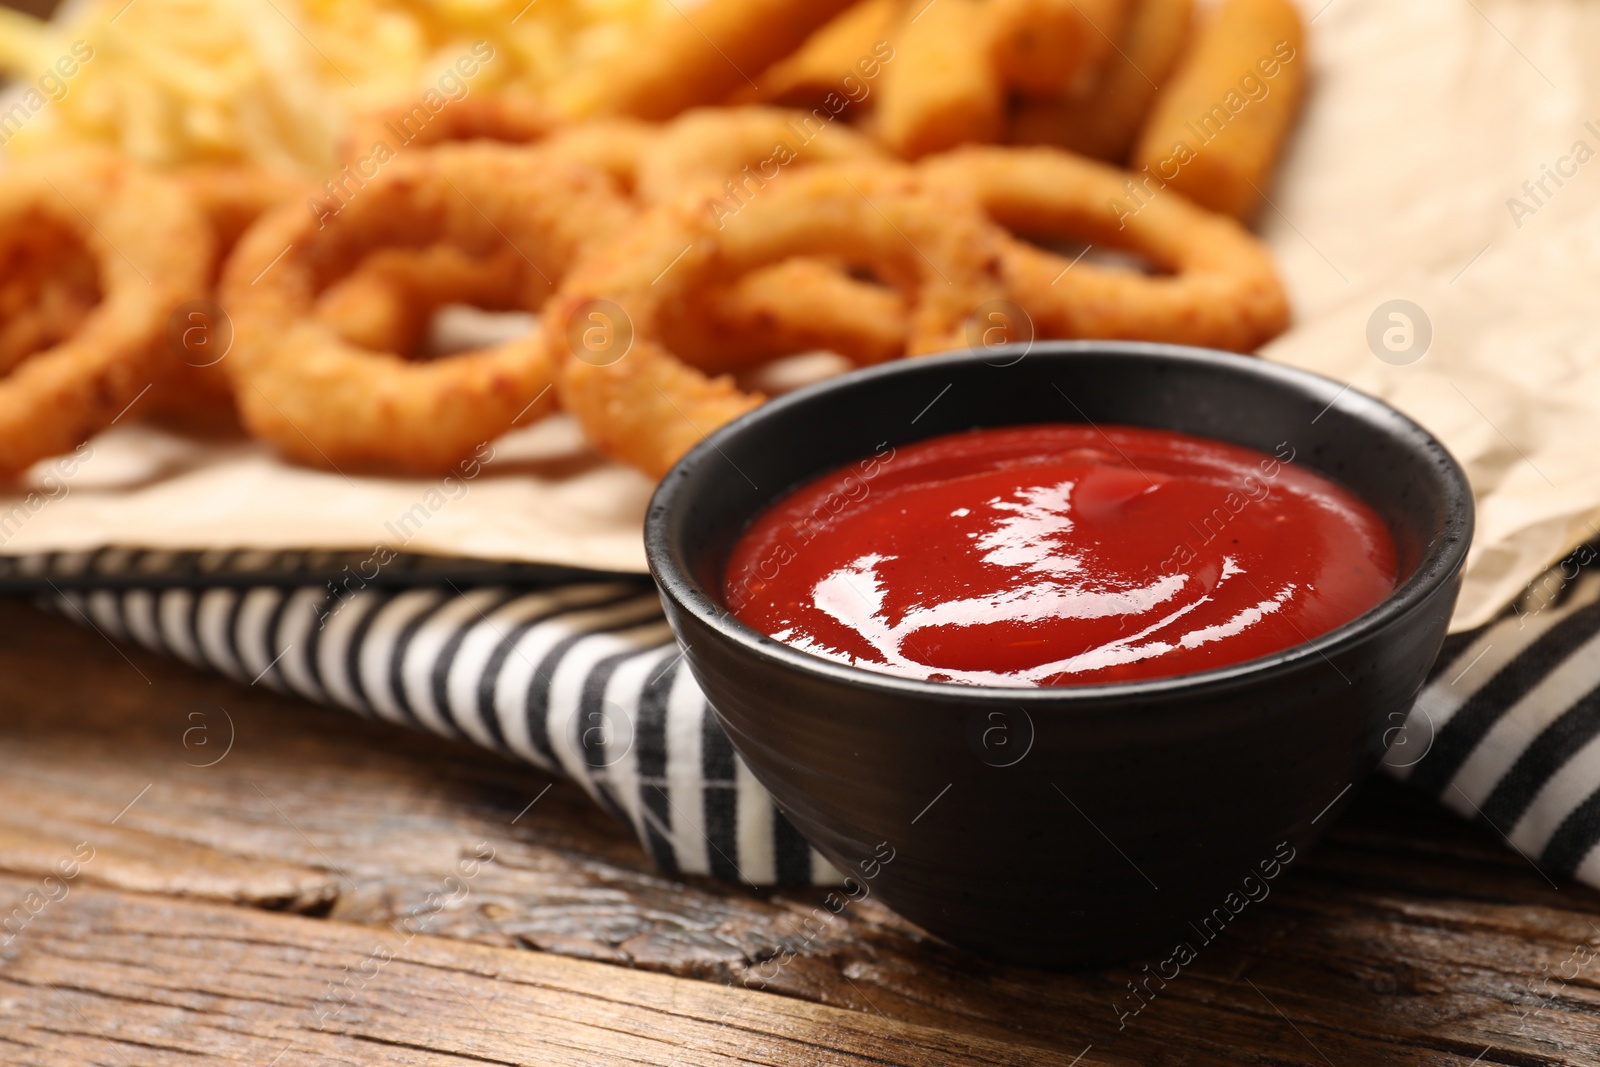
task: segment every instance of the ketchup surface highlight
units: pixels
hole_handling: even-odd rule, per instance
[[[1036,686],[1102,683],[1169,676],[1244,662],[1303,643],[1363,614],[1394,590],[1398,565],[1387,527],[1368,505],[1337,484],[1297,465],[1287,442],[1271,454],[1176,432],[1119,426],[1039,425],[957,433],[878,453],[800,487],[758,516],[734,547],[724,577],[724,596],[736,617],[773,638],[818,656],[897,676],[981,685]]]

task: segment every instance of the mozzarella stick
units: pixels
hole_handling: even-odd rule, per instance
[[[1308,73],[1303,24],[1292,0],[1224,0],[1219,9],[1203,24],[1189,53],[1168,85],[1160,92],[1132,155],[1131,168],[1149,173],[1203,206],[1247,220],[1255,211],[1300,105]]]
[[[808,110],[822,105],[830,92],[852,97],[858,85],[867,85],[875,80],[883,61],[894,54],[890,38],[906,7],[906,0],[859,0],[807,38],[796,52],[780,60],[755,78],[756,86],[745,85],[735,91],[729,102],[734,104],[763,103]]]
[[[705,0],[701,4],[677,6],[639,34],[638,44],[608,61],[581,69],[566,83],[555,87],[552,95],[563,112],[575,118],[597,115],[628,115],[657,120],[669,118],[691,107],[721,102],[739,87],[753,84],[754,76],[799,46],[814,31],[846,8],[851,0]]]
[[[1113,43],[1122,35],[1130,7],[1129,0],[993,0],[994,37],[990,49],[1004,84],[1022,93],[1049,98],[1060,95],[1083,96],[1091,89],[1114,50]]]
[[[996,141],[1003,128],[1004,90],[986,43],[993,39],[992,8],[979,0],[937,0],[911,15],[896,28],[894,60],[884,67],[874,127],[880,140],[903,157],[915,158],[963,143]]]
[[[1193,0],[1137,0],[1117,49],[1108,59],[1092,91],[1081,99],[1061,96],[1048,100],[1021,100],[1011,117],[1007,136],[1010,143],[1052,145],[1119,164],[1124,163],[1159,87],[1168,80],[1187,40],[1193,14]]]

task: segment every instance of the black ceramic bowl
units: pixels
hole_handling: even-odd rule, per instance
[[[1455,461],[1430,434],[1385,404],[1319,377],[1255,359],[1174,346],[1078,341],[902,361],[837,378],[777,399],[711,435],[665,476],[645,525],[648,559],[689,664],[736,748],[794,825],[845,874],[905,916],[947,941],[1010,960],[1051,967],[1083,966],[1148,955],[1154,967],[1182,940],[1195,950],[1264,894],[1378,763],[1441,648],[1474,522],[1470,488]],[[1386,520],[1398,547],[1401,583],[1379,606],[1336,630],[1272,656],[1203,673],[1099,686],[1012,689],[907,680],[826,661],[769,639],[727,614],[720,591],[724,562],[737,536],[758,513],[796,484],[890,446],[975,427],[1087,421],[1174,429],[1272,452],[1286,441],[1296,460],[1356,491]]]

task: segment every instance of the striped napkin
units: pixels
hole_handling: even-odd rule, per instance
[[[0,559],[0,591],[26,591],[81,624],[237,679],[386,721],[477,744],[571,779],[634,832],[661,870],[763,884],[830,883],[839,876],[782,816],[730,745],[688,670],[647,580],[553,572],[548,569],[402,557],[384,568],[384,584],[349,580],[355,561],[330,553],[152,553],[106,550]],[[1597,556],[1585,547],[1551,570],[1494,623],[1450,638],[1410,716],[1392,729],[1385,769],[1485,826],[1546,872],[1600,885],[1600,568],[1586,568]]]
[[[1600,642],[1600,569],[1580,568],[1597,557],[1587,545],[1545,574],[1496,622],[1449,639],[1427,684],[1385,760],[1388,771],[1498,835],[1512,848],[1549,873],[1600,886]]]

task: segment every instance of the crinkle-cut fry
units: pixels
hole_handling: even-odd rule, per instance
[[[552,90],[556,105],[571,116],[628,115],[657,120],[669,118],[690,107],[717,103],[802,43],[806,37],[848,6],[849,0],[705,0],[701,4],[675,6],[654,25],[639,28],[635,47],[577,72]]]
[[[1153,275],[1073,260],[1016,239],[1006,240],[1003,261],[1008,295],[1031,319],[1036,337],[1132,339],[1200,345],[1249,352],[1281,332],[1289,321],[1288,300],[1267,248],[1232,218],[1206,210],[1170,191],[1157,191],[1135,212],[1113,207],[1127,198],[1128,173],[1104,164],[1051,148],[973,147],[930,160],[919,169],[927,183],[975,196],[995,222],[1018,234],[1078,241],[1137,254],[1164,274]]]
[[[264,217],[241,241],[224,274],[220,301],[234,318],[235,351],[226,362],[247,429],[301,462],[346,470],[375,469],[428,473],[448,471],[505,431],[541,417],[553,408],[551,362],[541,334],[427,362],[407,362],[396,354],[366,350],[343,340],[314,314],[315,296],[380,248],[419,249],[446,242],[470,257],[502,257],[509,246],[524,310],[536,311],[549,285],[558,283],[589,241],[613,235],[633,211],[606,176],[536,149],[476,142],[420,149],[397,156],[325,225],[303,205],[290,204]]]
[[[848,97],[861,106],[871,107],[870,83],[893,53],[891,37],[907,6],[909,0],[859,0],[809,36],[794,53],[776,62],[755,78],[755,85],[744,84],[736,88],[729,103],[766,103],[809,110],[823,105],[830,92]],[[858,100],[851,93],[851,82],[868,86],[868,93]]]
[[[1064,94],[1075,97],[1087,94],[1112,54],[1128,17],[1130,0],[993,0],[995,36],[992,46],[994,59],[1003,81],[1010,87],[1029,95],[1049,97]]]
[[[883,70],[871,127],[879,139],[898,155],[911,159],[969,142],[997,141],[1003,126],[1005,90],[986,44],[993,38],[991,8],[981,0],[938,0],[903,19],[894,33],[895,58]]]
[[[1301,103],[1309,67],[1302,20],[1293,0],[1224,0],[1202,24],[1186,57],[1158,96],[1132,155],[1132,168],[1149,172],[1201,205],[1246,220],[1255,213]]]
[[[72,231],[97,264],[100,299],[67,336],[51,347],[27,356],[0,384],[0,472],[16,473],[42,458],[67,452],[116,419],[141,396],[162,368],[166,354],[160,343],[170,315],[181,302],[203,293],[212,237],[205,222],[172,183],[102,151],[78,151],[8,165],[0,174],[0,226],[29,225],[44,217],[53,228]]]
[[[596,447],[658,477],[706,434],[761,402],[761,397],[741,393],[729,378],[711,378],[675,357],[661,336],[669,309],[713,284],[727,284],[754,270],[798,256],[836,255],[848,262],[866,264],[901,291],[908,301],[908,351],[918,353],[960,346],[973,309],[1001,294],[997,234],[968,197],[924,188],[909,172],[897,168],[835,166],[811,168],[785,177],[720,228],[695,196],[654,209],[613,243],[584,258],[545,313],[544,326],[551,345],[566,360],[558,378],[563,406],[575,415]],[[625,309],[631,324],[632,347],[600,359],[567,347],[568,332],[581,313],[603,300]]]
[[[1097,81],[1086,96],[1074,97],[1063,94],[1051,99],[1025,99],[1018,102],[1008,123],[1007,141],[1016,144],[1057,146],[1117,164],[1124,164],[1159,88],[1171,75],[1189,35],[1193,17],[1193,0],[1136,0],[1116,52],[1108,57]]]
[[[883,362],[904,354],[908,332],[907,301],[893,288],[852,277],[842,264],[819,258],[797,257],[752,272],[725,286],[715,288],[663,325],[663,337],[685,362],[711,374],[744,369],[775,357],[817,350],[832,351],[861,366]]]

